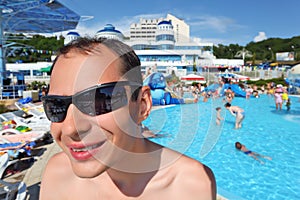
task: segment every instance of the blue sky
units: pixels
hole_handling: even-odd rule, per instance
[[[260,41],[264,39],[277,37],[280,38],[289,38],[300,35],[300,28],[299,24],[300,16],[300,0],[291,0],[287,1],[277,0],[147,0],[113,0],[109,1],[101,0],[58,0],[63,4],[82,16],[93,16],[93,19],[82,21],[79,23],[77,31],[82,35],[93,35],[99,30],[103,28],[105,24],[112,24],[125,35],[128,35],[130,23],[138,23],[140,18],[152,18],[165,17],[169,13],[184,20],[190,27],[190,36],[194,38],[199,38],[201,42],[212,42],[215,44],[225,44],[223,45],[234,44],[245,45],[253,41]]]

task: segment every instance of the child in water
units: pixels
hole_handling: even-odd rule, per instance
[[[221,116],[221,107],[217,107],[216,110],[217,111],[216,116],[216,124],[219,125],[220,125],[221,120],[223,120],[223,118]]]
[[[288,98],[286,103],[287,111],[289,111],[291,106],[291,102],[290,98]]]

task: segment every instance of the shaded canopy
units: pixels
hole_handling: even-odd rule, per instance
[[[47,67],[41,68],[40,71],[43,72],[50,72],[51,68],[51,66],[49,66]]]
[[[18,33],[16,32],[27,33],[50,33],[75,29],[81,17],[76,13],[63,5],[59,2],[54,0],[33,0],[29,1],[19,0],[0,0],[0,8],[2,11],[2,30],[5,32]]]
[[[2,90],[1,90],[5,77],[5,73],[6,69],[4,57],[4,49],[7,45],[5,41],[7,39],[3,34],[4,32],[13,33],[51,33],[75,29],[81,17],[76,13],[55,0],[0,0],[0,87],[0,96]]]
[[[295,65],[295,66],[291,68],[289,73],[292,74],[298,74],[299,76],[300,72],[300,64],[299,64]]]

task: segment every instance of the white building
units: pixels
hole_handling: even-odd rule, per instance
[[[64,41],[64,45],[68,44],[69,43],[73,40],[78,39],[76,38],[80,37],[80,34],[78,32],[72,31],[68,33],[67,34]]]
[[[145,19],[141,18],[139,22],[140,23],[134,23],[130,25],[130,41],[136,41],[134,40],[143,41],[155,41],[156,36],[157,24],[165,19],[161,18],[155,19]]]
[[[95,35],[95,37],[100,38],[98,37],[103,37],[111,39],[116,39],[122,41],[124,40],[124,36],[120,31],[115,29],[115,27],[111,24],[106,24],[104,28],[98,31]]]
[[[184,20],[176,18],[176,17],[168,13],[166,19],[171,21],[173,26],[175,41],[178,43],[186,43],[190,41],[190,29],[189,25],[184,22]]]
[[[173,71],[179,76],[193,73],[195,66],[200,74],[203,68],[211,67],[216,68],[220,66],[239,66],[243,65],[242,60],[238,60],[216,59],[213,54],[213,43],[202,43],[199,41],[190,39],[190,30],[188,25],[181,19],[179,19],[172,15],[168,14],[166,19],[161,18],[157,19],[140,19],[139,23],[131,24],[130,29],[130,37],[126,40],[124,35],[111,24],[106,24],[103,29],[99,30],[95,35],[95,37],[103,37],[120,40],[132,47],[141,60],[142,70],[143,74],[148,70],[157,71],[168,74]],[[40,69],[49,66],[49,63],[38,63],[32,64],[8,64],[7,69],[11,71],[21,71],[25,76],[25,80],[31,80],[36,76],[40,76],[47,80],[49,78],[46,73],[41,73]],[[67,34],[65,41],[65,44],[81,36],[77,32],[72,31]],[[203,49],[210,49],[208,51]]]

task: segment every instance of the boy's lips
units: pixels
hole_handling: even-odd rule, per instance
[[[102,141],[102,142],[86,145],[81,144],[79,145],[71,145],[69,146],[70,152],[73,157],[74,158],[81,161],[86,160],[93,156],[105,142],[106,141]]]

